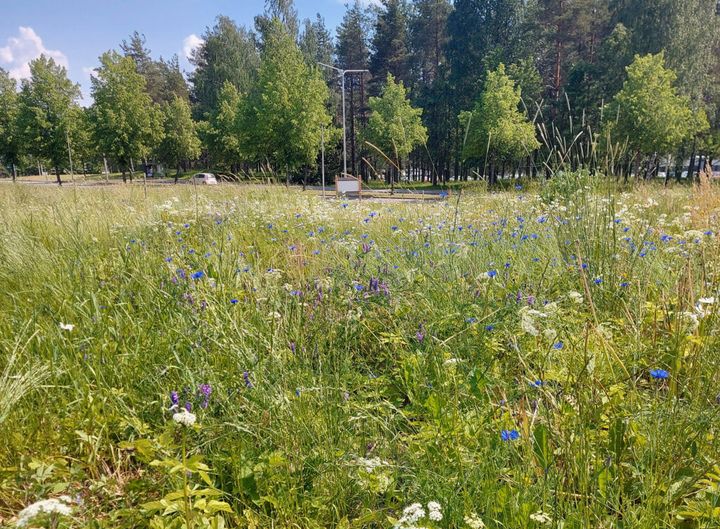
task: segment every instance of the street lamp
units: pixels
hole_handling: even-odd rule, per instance
[[[318,64],[322,66],[336,71],[341,76],[342,82],[342,98],[343,130],[343,176],[347,175],[347,148],[346,117],[345,92],[345,74],[350,73],[362,73],[369,72],[369,70],[363,69],[342,69],[326,64],[319,62]]]

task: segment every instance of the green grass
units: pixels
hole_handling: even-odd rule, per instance
[[[638,189],[630,194],[599,191],[583,180],[534,193],[452,194],[449,201],[402,203],[323,201],[315,195],[281,189],[230,187],[152,187],[146,199],[140,186],[59,189],[4,185],[0,194],[0,526],[33,501],[68,493],[76,503],[73,517],[46,521],[64,527],[219,527],[216,516],[182,511],[186,494],[216,494],[231,510],[221,515],[227,527],[327,528],[393,527],[410,503],[441,503],[442,521],[419,520],[421,527],[471,527],[463,520],[476,515],[490,528],[541,528],[540,510],[551,518],[551,528],[708,528],[720,526],[720,408],[720,352],[717,304],[695,305],[718,295],[719,247],[715,234],[720,198],[716,191]],[[199,426],[186,430],[172,422],[170,391],[193,403]],[[208,488],[196,466],[187,474],[152,461],[182,461],[183,448],[209,466]],[[147,504],[175,491],[180,510],[163,518]],[[205,383],[213,389],[205,409],[199,387]],[[503,441],[503,431],[518,431],[518,439]],[[666,380],[651,377],[656,368],[669,372]]]

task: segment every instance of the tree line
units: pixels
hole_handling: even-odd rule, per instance
[[[552,175],[555,171],[581,168],[613,175],[654,176],[662,164],[667,174],[680,176],[689,159],[690,177],[700,164],[720,157],[720,1],[710,0],[383,0],[379,6],[366,7],[358,0],[350,4],[333,37],[321,16],[300,21],[292,0],[267,0],[265,12],[255,18],[253,27],[242,27],[226,16],[218,17],[191,58],[194,69],[186,77],[176,59],[154,59],[139,32],[101,56],[91,79],[92,104],[86,108],[79,106],[80,88],[68,79],[66,70],[44,55],[30,63],[31,76],[18,84],[0,69],[0,162],[8,174],[51,168],[60,182],[62,172],[92,170],[106,165],[131,178],[138,169],[163,164],[179,172],[192,166],[213,168],[234,177],[263,174],[306,182],[318,176],[321,149],[330,175],[342,173],[342,115],[346,113],[348,173],[393,182],[401,177],[436,182],[480,177],[494,182],[505,176]],[[364,71],[345,75],[344,110],[339,72],[321,65]]]

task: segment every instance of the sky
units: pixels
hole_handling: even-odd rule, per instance
[[[0,67],[10,72],[11,76],[18,80],[29,76],[28,62],[44,53],[67,68],[69,77],[81,85],[85,105],[89,104],[90,76],[101,54],[110,49],[118,49],[120,42],[136,30],[145,35],[153,58],[179,56],[181,68],[187,71],[191,68],[187,58],[193,47],[198,45],[205,30],[221,14],[229,16],[241,25],[252,27],[254,16],[264,11],[264,0],[2,0],[0,11]],[[319,11],[333,35],[345,11],[345,0],[295,0],[300,19],[313,18]]]

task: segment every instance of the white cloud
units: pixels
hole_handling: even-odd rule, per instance
[[[21,26],[18,31],[18,35],[7,39],[7,45],[0,48],[0,65],[9,72],[10,77],[19,80],[30,76],[30,71],[29,62],[44,54],[46,56],[54,59],[56,63],[67,68],[68,66],[68,60],[64,53],[58,50],[50,50],[45,47],[41,38],[31,27],[25,27]]]
[[[189,60],[192,57],[193,51],[204,43],[204,40],[195,34],[189,34],[183,41],[183,45],[182,49],[183,57]]]

